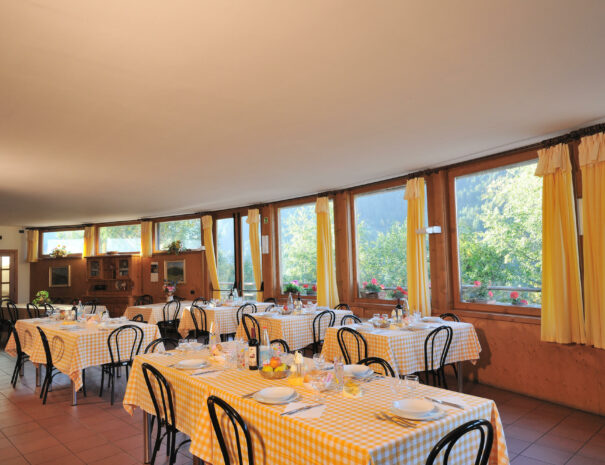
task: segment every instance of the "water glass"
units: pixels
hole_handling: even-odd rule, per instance
[[[325,360],[323,354],[318,353],[320,354],[314,354],[313,356],[313,360],[316,369],[321,370],[325,367]]]
[[[389,378],[389,385],[391,390],[396,398],[400,398],[403,390],[404,385],[404,381],[400,378],[396,376],[395,377]]]
[[[313,390],[313,400],[316,402],[320,402],[324,396],[322,391],[325,391],[327,383],[328,375],[326,372],[319,372],[312,375],[310,381],[311,386]]]
[[[419,377],[416,375],[405,375],[404,378],[404,384],[411,398],[412,397],[413,397],[415,391],[419,384]]]

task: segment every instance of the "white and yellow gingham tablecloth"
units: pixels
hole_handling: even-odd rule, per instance
[[[17,303],[16,306],[19,312],[19,318],[28,318],[27,307],[27,303]],[[52,304],[53,308],[57,311],[61,311],[62,310],[66,311],[70,311],[73,306],[68,304]],[[95,313],[100,314],[107,312],[106,306],[101,305],[97,305]],[[87,314],[91,313],[92,306],[84,306],[84,313]],[[40,304],[39,309],[42,316],[46,313],[44,307]]]
[[[17,321],[15,326],[18,333],[22,349],[34,364],[46,364],[46,357],[42,341],[36,326],[40,326],[46,335],[50,346],[54,365],[57,369],[70,377],[78,390],[82,387],[81,370],[86,368],[111,362],[107,341],[108,336],[113,329],[89,329],[83,328],[81,331],[71,331],[64,328],[69,327],[58,323],[49,323],[48,319],[29,319]],[[140,350],[141,354],[150,342],[160,337],[158,326],[141,323],[124,322],[130,324],[135,324],[143,329],[143,339]],[[133,341],[132,331],[120,337],[120,353],[129,356]],[[16,356],[16,347],[13,335],[12,334],[4,350],[12,356]],[[85,328],[86,323],[79,323]]]
[[[285,407],[265,405],[240,396],[265,387],[287,385],[287,380],[268,381],[262,378],[257,371],[241,370],[229,370],[213,375],[191,376],[186,372],[165,366],[190,356],[149,354],[136,357],[124,398],[124,407],[131,414],[136,406],[151,414],[155,414],[142,373],[141,364],[145,362],[158,367],[170,384],[174,394],[177,428],[191,438],[190,452],[205,461],[216,465],[224,463],[211,424],[207,407],[207,399],[211,394],[222,398],[238,411],[246,423],[252,435],[255,463],[267,465],[280,464],[305,465],[309,464],[376,465],[423,465],[432,447],[448,432],[465,422],[476,419],[487,419],[494,427],[495,437],[489,464],[505,465],[509,463],[503,429],[495,403],[490,400],[422,385],[416,389],[415,396],[449,397],[466,404],[466,410],[447,408],[447,415],[438,421],[416,422],[416,428],[406,428],[375,418],[375,412],[388,410],[395,397],[389,386],[389,378],[384,378],[368,383],[363,383],[364,395],[359,398],[345,398],[340,393],[328,394],[325,400],[326,407],[321,417],[313,419],[279,415]],[[452,451],[450,463],[463,464],[474,463],[478,436],[473,433],[464,437]],[[303,387],[296,387],[303,402],[312,403],[310,392]]]
[[[273,313],[263,313],[251,314],[257,319],[262,332],[263,326],[268,329],[270,339],[284,339],[288,344],[290,350],[297,350],[302,349],[313,343],[313,320],[317,314],[324,310],[318,310],[317,312],[309,314],[289,315],[281,315]],[[343,316],[354,314],[349,310],[332,310],[336,315],[335,324],[340,326]],[[235,336],[247,340],[241,321]],[[320,340],[325,337],[327,327],[326,320],[322,320]]]
[[[215,307],[202,306],[206,313],[207,327],[213,322],[217,325],[221,334],[231,334],[236,332],[237,326],[236,315],[238,308],[242,305],[234,305]],[[145,321],[151,324],[156,324],[164,319],[163,312],[164,303],[158,303],[145,305],[128,307],[123,316],[131,319],[138,314],[142,314]],[[186,337],[189,332],[195,330],[195,326],[190,313],[190,308],[193,301],[183,301],[181,304],[180,321],[178,329],[179,333],[182,337]],[[273,304],[270,303],[250,302],[255,304],[259,311]]]
[[[367,342],[369,357],[375,356],[385,359],[391,366],[396,367],[400,375],[419,372],[424,370],[424,342],[427,336],[434,328],[418,330],[375,330],[368,332],[364,330],[365,325],[348,325],[361,333]],[[468,323],[448,321],[440,324],[452,327],[453,331],[453,337],[446,360],[446,364],[462,361],[478,361],[481,348],[474,326]],[[333,360],[336,355],[342,355],[337,339],[337,332],[339,327],[328,328],[323,346],[322,353],[327,360]],[[347,336],[345,342],[349,353],[355,360],[357,357],[357,347],[352,336]],[[436,363],[445,341],[445,332],[440,332],[436,339],[435,358]]]

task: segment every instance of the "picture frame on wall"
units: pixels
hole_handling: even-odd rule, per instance
[[[66,265],[64,266],[53,266],[49,267],[49,287],[71,287],[71,265]]]
[[[185,259],[181,260],[168,260],[164,261],[164,279],[170,281],[176,282],[178,284],[182,284],[186,282],[186,276]]]

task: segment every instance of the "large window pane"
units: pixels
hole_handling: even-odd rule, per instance
[[[42,249],[42,253],[46,255],[50,254],[54,248],[61,246],[65,246],[69,254],[80,254],[83,252],[84,238],[84,230],[69,230],[65,231],[50,231],[42,233],[43,242]]]
[[[241,220],[242,256],[242,272],[244,296],[250,299],[256,300],[257,292],[252,292],[257,290],[253,271],[251,250],[249,236],[249,226],[246,221],[248,216],[243,216]],[[259,231],[259,242],[260,240],[260,224],[258,225]]]
[[[542,238],[542,181],[534,175],[537,162],[533,161],[457,177],[455,181],[456,211],[461,301],[497,304],[526,305],[539,306],[541,301],[541,260]]]
[[[201,249],[201,230],[199,218],[185,220],[169,221],[157,223],[156,229],[158,249],[163,251],[174,241],[180,240],[184,248],[189,249]]]
[[[217,269],[220,289],[227,290],[222,292],[222,297],[227,297],[229,293],[228,290],[232,288],[235,280],[235,262],[234,239],[234,222],[233,218],[225,218],[216,220],[217,238]]]
[[[131,252],[140,252],[141,246],[141,242],[140,238],[141,234],[141,228],[140,224],[127,225],[107,226],[99,228],[99,243],[100,253],[115,252],[120,252],[124,253]]]

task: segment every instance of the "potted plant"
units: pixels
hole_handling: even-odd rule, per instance
[[[295,295],[302,292],[302,288],[297,284],[300,283],[296,280],[294,280],[289,283],[287,283],[284,287],[284,294],[293,293],[291,294]]]
[[[176,240],[172,242],[166,247],[166,249],[170,254],[177,255],[183,252],[187,251],[187,249],[185,248],[180,240]]]
[[[52,250],[49,255],[53,258],[60,258],[65,257],[69,254],[65,245],[59,245],[52,249]]]
[[[408,292],[400,286],[396,286],[395,290],[391,291],[391,298],[396,300],[406,298],[407,300]]]
[[[167,302],[174,300],[174,293],[176,292],[177,284],[176,282],[168,280],[164,280],[163,289],[163,290],[167,297]]]
[[[32,301],[32,303],[38,306],[41,306],[45,304],[52,304],[52,302],[49,295],[49,292],[45,290],[41,290],[36,293],[35,297]]]
[[[316,292],[316,285],[304,284],[303,283],[302,287],[304,294],[309,296],[310,295],[314,295]]]
[[[384,292],[384,285],[379,284],[376,278],[372,278],[370,282],[365,281],[362,283],[363,287],[362,293],[364,297],[369,298],[378,298],[380,293]]]
[[[519,306],[523,306],[528,304],[527,300],[521,298],[521,297],[518,291],[513,291],[510,293],[511,305]]]
[[[475,280],[473,286],[468,292],[468,296],[467,301],[477,303],[487,303],[489,298],[493,296],[493,294],[488,288],[488,284],[477,280]]]

